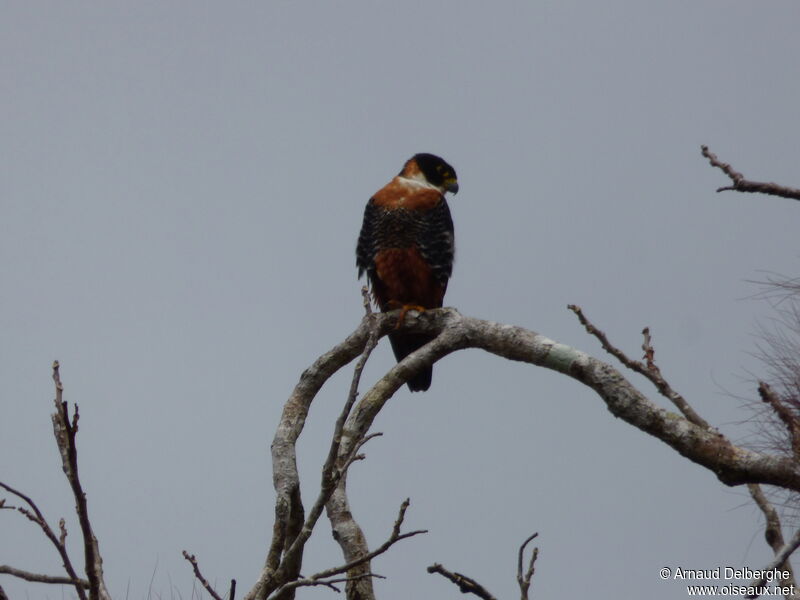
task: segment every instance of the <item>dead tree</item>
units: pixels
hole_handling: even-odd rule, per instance
[[[373,314],[365,293],[366,316],[349,336],[320,357],[304,372],[284,406],[271,447],[273,481],[276,492],[272,537],[266,547],[264,565],[245,595],[245,600],[292,599],[300,587],[325,586],[336,590],[343,583],[349,600],[374,599],[372,562],[400,541],[425,531],[401,531],[409,501],[402,502],[391,532],[380,546],[370,549],[348,503],[347,470],[362,457],[363,446],[379,433],[370,432],[373,421],[392,396],[407,380],[450,353],[474,347],[507,359],[556,371],[592,389],[613,415],[633,426],[710,471],[726,486],[746,485],[767,519],[766,536],[776,555],[772,566],[789,569],[787,559],[800,543],[800,531],[785,541],[778,515],[758,486],[766,484],[794,494],[800,492],[800,462],[796,453],[759,451],[736,445],[701,417],[682,394],[673,388],[657,365],[649,329],[643,329],[642,360],[631,359],[591,322],[578,306],[569,306],[584,327],[622,366],[644,376],[673,407],[664,409],[629,382],[615,366],[527,329],[465,316],[452,308],[407,313],[400,325],[397,312]],[[72,488],[84,543],[84,579],[67,556],[63,520],[56,535],[30,497],[3,483],[0,487],[26,504],[18,507],[0,503],[1,508],[16,510],[40,527],[62,558],[66,576],[49,576],[0,565],[0,572],[38,582],[73,585],[80,600],[103,600],[109,599],[104,582],[99,545],[91,529],[85,495],[78,478],[76,440],[78,417],[77,405],[70,419],[56,362],[53,369],[56,386],[56,413],[52,418],[64,470]],[[335,425],[320,480],[319,491],[308,508],[301,497],[295,447],[317,393],[329,378],[357,358],[351,386]],[[380,338],[399,327],[409,332],[433,335],[435,339],[395,365],[359,397],[360,378],[365,364]],[[341,564],[304,577],[301,572],[304,549],[324,510],[343,555]],[[796,411],[785,411],[785,403],[773,397],[767,385],[759,389],[765,404],[780,419],[794,448],[800,448],[800,424]],[[525,568],[524,551],[537,534],[532,535],[519,547],[517,577],[522,600],[527,600],[538,549],[534,549]],[[427,569],[450,579],[463,592],[490,599],[494,597],[475,580],[435,564]],[[198,580],[215,600],[224,599],[202,574],[196,556],[183,551]],[[734,190],[751,191],[745,180],[703,148],[704,155],[734,180]],[[236,584],[233,580],[226,596],[234,600]]]

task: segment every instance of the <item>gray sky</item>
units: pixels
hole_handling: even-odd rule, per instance
[[[81,405],[80,462],[111,593],[120,598],[158,597],[190,597],[192,576],[179,551],[195,552],[207,577],[249,588],[263,561],[274,512],[268,449],[281,407],[303,369],[357,326],[362,311],[353,254],[365,201],[417,151],[439,153],[457,168],[462,191],[452,200],[458,259],[445,302],[472,316],[521,325],[602,357],[565,305],[575,302],[631,356],[639,353],[641,327],[651,326],[660,367],[702,415],[740,442],[750,433],[739,396],[755,397],[752,379],[764,371],[751,354],[758,324],[773,314],[751,283],[769,271],[796,276],[798,204],[787,200],[713,192],[727,180],[699,155],[703,142],[752,178],[798,185],[798,3],[791,1],[459,2],[5,2],[0,23],[0,209],[0,320],[0,479],[33,495],[52,522],[67,515],[76,559],[78,530],[52,438],[50,363],[59,358],[68,399]],[[742,489],[725,488],[709,473],[608,414],[596,395],[561,376],[469,350],[438,363],[429,393],[398,392],[377,420],[367,459],[351,471],[350,501],[373,546],[385,540],[402,499],[412,497],[407,526],[431,531],[399,545],[374,564],[381,598],[460,598],[457,588],[424,570],[434,561],[477,578],[499,597],[516,597],[515,550],[531,531],[541,532],[534,598],[559,598],[590,590],[595,598],[683,598],[683,583],[660,581],[659,568],[762,567],[769,559],[760,516]],[[350,370],[333,379],[317,398],[298,448],[304,497],[314,497],[334,417],[345,397]],[[55,574],[59,560],[32,525],[8,513],[0,515],[0,563]],[[306,555],[304,573],[342,562],[323,522]],[[12,599],[60,597],[61,590],[0,579]],[[384,341],[366,372],[371,382],[394,362]],[[664,404],[638,377],[630,377],[657,402]],[[301,597],[332,597],[329,590],[313,590]]]

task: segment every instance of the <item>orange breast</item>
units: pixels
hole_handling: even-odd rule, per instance
[[[416,185],[396,176],[391,182],[374,194],[373,199],[376,206],[384,208],[404,208],[410,210],[427,210],[433,208],[442,198],[442,193],[435,189]]]
[[[396,308],[401,305],[417,305],[427,308],[441,308],[445,289],[435,280],[431,269],[416,247],[410,248],[391,248],[380,251],[375,255],[376,279],[373,283],[373,290],[377,301],[382,308]]]

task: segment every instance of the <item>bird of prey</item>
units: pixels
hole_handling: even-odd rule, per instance
[[[367,204],[356,251],[359,278],[366,272],[371,288],[373,298],[382,312],[402,308],[401,319],[409,309],[422,310],[441,307],[453,266],[454,254],[454,228],[449,208],[445,198],[445,192],[458,193],[458,184],[455,170],[443,159],[432,154],[420,153],[407,160],[399,174],[374,194]],[[428,335],[394,331],[388,335],[398,362],[433,339]],[[407,381],[410,391],[425,391],[431,386],[432,366]]]

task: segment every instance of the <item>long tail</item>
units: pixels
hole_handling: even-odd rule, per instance
[[[391,333],[388,336],[397,361],[399,362],[404,358],[424,345],[433,340],[435,336],[421,334]],[[406,383],[411,391],[427,391],[431,384],[433,367],[429,366]]]

